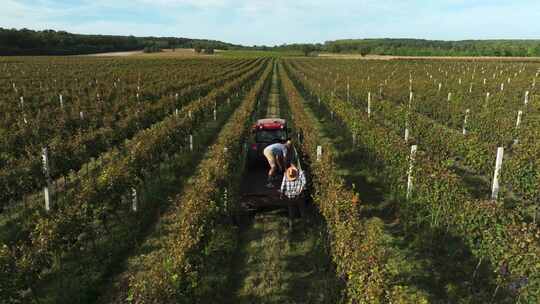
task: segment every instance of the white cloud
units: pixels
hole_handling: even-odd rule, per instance
[[[501,38],[540,38],[540,2],[531,0],[498,1],[443,0],[439,1],[407,0],[398,1],[352,0],[318,1],[310,0],[122,0],[79,0],[79,5],[63,5],[52,0],[35,0],[31,6],[28,1],[12,0],[2,0],[2,9],[0,13],[0,27],[23,27],[39,29],[52,28],[84,33],[122,34],[195,37],[217,39],[246,44],[275,44],[299,42],[315,42],[343,38],[388,37],[409,37],[438,39]]]

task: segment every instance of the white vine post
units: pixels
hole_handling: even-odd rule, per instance
[[[190,134],[189,137],[189,145],[190,151],[193,151],[193,135]]]
[[[500,90],[503,91],[504,91],[504,83],[505,82],[501,83]]]
[[[466,109],[464,120],[462,134],[465,135],[467,134],[467,125],[470,112],[470,109]]]
[[[515,129],[518,130],[520,126],[522,119],[523,111],[519,109],[516,121]],[[516,133],[516,138],[514,140],[514,144],[518,144],[518,140],[517,135]]]
[[[408,142],[409,136],[409,131],[408,122],[407,120],[406,125],[404,137],[405,142]]]
[[[368,118],[370,118],[371,114],[371,92],[368,92],[368,101],[367,110]]]
[[[520,110],[519,109],[517,118],[516,123],[516,129],[518,129],[521,123],[523,112],[524,111]]]
[[[316,157],[317,161],[321,161],[322,157],[322,146],[318,145],[317,148],[316,153]]]
[[[438,88],[438,92],[440,92],[442,88],[442,83],[439,83]]]
[[[43,147],[42,152],[42,159],[43,171],[45,178],[44,194],[45,204],[45,210],[50,212],[50,208],[52,204],[51,194],[53,190],[50,175],[50,171],[48,157],[48,149]]]
[[[80,113],[80,119],[83,120],[84,120],[84,112],[82,111],[80,111],[79,115]]]
[[[452,93],[450,91],[448,94],[448,99],[447,97],[448,102],[450,102],[452,97]]]
[[[529,91],[526,91],[525,94],[524,101],[524,105],[527,105],[529,100]]]
[[[61,93],[59,96],[60,107],[63,109],[64,105],[63,101],[63,97]]]
[[[406,199],[409,199],[412,191],[413,185],[413,171],[415,158],[417,150],[417,145],[412,145],[411,148],[410,156],[409,161],[409,166],[408,175],[407,188]]]
[[[347,103],[351,102],[350,101],[350,85],[348,81],[347,83]]]
[[[215,107],[213,111],[213,116],[215,122],[217,119],[217,111]]]
[[[133,186],[131,190],[132,198],[132,210],[133,212],[137,212],[138,204],[138,198],[137,189],[134,187]]]
[[[500,173],[502,165],[504,152],[504,147],[498,147],[497,152],[496,163],[493,180],[492,188],[492,192],[491,199],[493,200],[497,200],[500,187],[499,185],[499,181]]]
[[[409,100],[408,107],[410,111],[411,107],[413,99],[413,93],[411,90],[409,96]]]
[[[20,105],[22,110],[24,110],[24,97],[21,96],[20,99]]]
[[[192,112],[190,109],[188,112],[188,116],[191,121],[192,118]]]
[[[175,116],[178,117],[179,115],[179,111],[177,107],[175,110]]]

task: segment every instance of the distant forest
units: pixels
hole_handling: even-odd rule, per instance
[[[413,39],[360,39],[338,40],[315,44],[286,44],[272,47],[255,45],[249,47],[211,40],[168,37],[146,37],[74,34],[63,31],[46,30],[42,31],[7,29],[0,28],[0,55],[61,55],[84,54],[107,52],[141,50],[158,51],[164,48],[194,48],[198,50],[205,49],[235,49],[302,52],[306,55],[322,52],[339,53],[347,53],[408,56],[517,56],[521,57],[540,56],[540,40],[474,40],[452,41]]]
[[[146,37],[74,34],[63,31],[46,30],[42,31],[35,31],[27,29],[15,30],[17,29],[6,29],[0,28],[0,56],[19,55],[66,55],[100,53],[104,52],[127,51],[149,49],[155,50],[165,48],[189,48],[218,49],[226,49],[240,47],[235,45],[218,41],[197,39],[166,37]]]
[[[365,55],[369,54],[386,55],[411,56],[517,56],[521,57],[540,56],[540,40],[474,40],[452,41],[429,40],[417,39],[352,39],[350,40],[344,40],[328,41],[323,44],[299,44],[283,45],[273,48],[280,50],[300,50],[306,54],[317,52],[344,53],[355,53]]]

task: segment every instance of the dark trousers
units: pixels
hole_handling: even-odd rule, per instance
[[[289,226],[292,226],[292,222],[294,218],[296,213],[296,209],[298,209],[301,217],[305,217],[305,199],[303,195],[301,195],[298,197],[293,199],[285,197],[284,200],[287,204],[288,208],[289,222]]]

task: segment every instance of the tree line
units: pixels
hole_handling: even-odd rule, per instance
[[[86,54],[108,52],[123,51],[144,50],[150,52],[158,51],[164,48],[193,48],[196,46],[205,49],[227,49],[239,46],[219,41],[198,39],[167,37],[146,37],[124,36],[102,35],[91,35],[75,34],[62,31],[49,30],[37,31],[26,29],[8,29],[0,28],[0,56],[21,55],[65,55]]]
[[[354,53],[364,55],[372,54],[381,55],[414,56],[510,56],[523,57],[540,56],[540,40],[474,40],[452,41],[431,40],[417,39],[349,39],[345,40],[326,41],[324,44],[319,43],[313,44],[286,44],[273,47],[271,50],[292,50],[301,51],[306,55],[313,53],[325,52],[334,53]]]
[[[323,52],[336,53],[347,53],[407,56],[516,56],[523,57],[540,56],[540,40],[473,40],[451,41],[415,39],[352,39],[329,41],[322,43],[294,44],[287,44],[272,46],[241,46],[219,41],[198,39],[167,37],[147,37],[73,34],[63,31],[46,30],[42,31],[7,29],[0,28],[0,56],[13,55],[67,55],[122,51],[143,50],[147,52],[158,52],[164,48],[194,48],[199,52],[212,53],[214,49],[222,49],[226,50],[235,49],[273,51],[300,52],[307,55]]]

